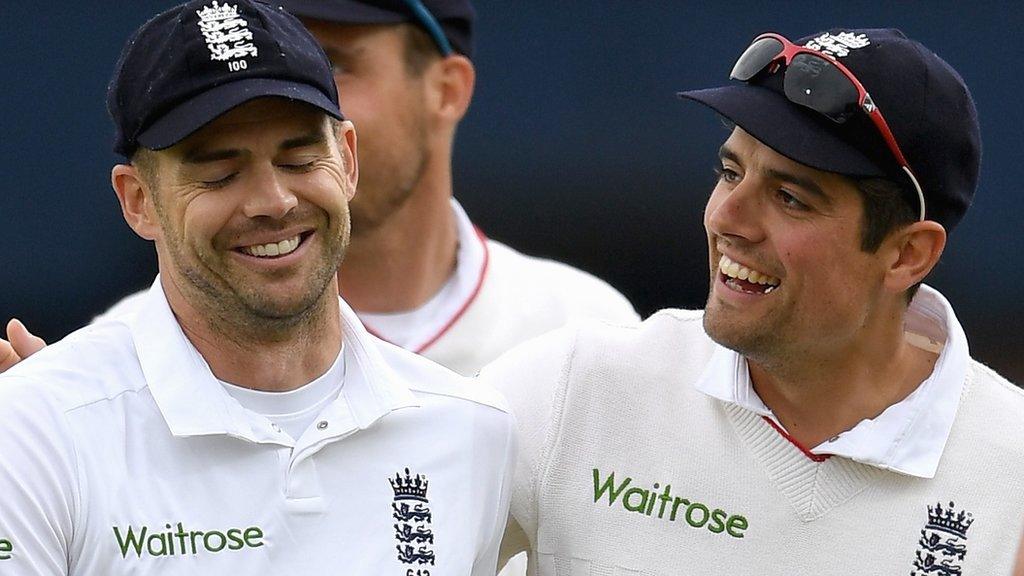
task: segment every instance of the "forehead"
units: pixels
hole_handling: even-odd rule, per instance
[[[375,52],[389,49],[398,50],[404,48],[405,36],[404,29],[407,25],[399,24],[348,24],[309,19],[302,19],[303,23],[316,38],[326,52],[332,57],[331,51],[339,51],[346,53],[355,50],[362,50],[371,49]]]
[[[772,178],[812,184],[828,196],[837,198],[851,194],[859,198],[855,184],[852,179],[840,174],[821,170],[802,164],[783,155],[758,140],[737,125],[719,151],[720,157],[733,159],[742,163],[745,170],[759,173]]]

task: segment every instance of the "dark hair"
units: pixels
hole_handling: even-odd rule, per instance
[[[866,252],[873,253],[877,251],[885,239],[893,232],[918,220],[916,210],[907,199],[917,194],[905,185],[887,178],[864,178],[854,180],[855,185],[861,196],[864,214],[861,232],[861,249]],[[908,304],[916,293],[920,282],[907,290],[906,299]]]
[[[408,73],[413,76],[418,77],[422,75],[430,63],[441,56],[436,44],[427,32],[418,26],[410,24],[406,24],[401,27],[405,29],[405,63]]]

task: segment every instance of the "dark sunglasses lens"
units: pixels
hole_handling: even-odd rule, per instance
[[[762,70],[783,51],[783,45],[779,40],[772,38],[762,38],[751,44],[738,59],[730,74],[730,78],[741,81],[748,81]]]
[[[839,123],[844,122],[858,110],[859,92],[856,86],[842,71],[822,57],[802,52],[793,58],[785,73],[784,88],[787,99],[812,109]]]

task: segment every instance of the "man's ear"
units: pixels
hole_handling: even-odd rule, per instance
[[[908,225],[897,231],[884,241],[881,249],[889,253],[885,281],[886,287],[895,292],[902,293],[924,279],[937,264],[943,252],[946,241],[946,232],[943,226],[937,222],[925,220]]]
[[[343,163],[343,175],[346,180],[346,186],[345,193],[348,200],[351,201],[355,194],[358,181],[359,169],[358,171],[357,137],[353,123],[347,120],[339,123],[337,130],[337,141],[340,153]]]
[[[158,237],[160,228],[159,224],[156,220],[156,213],[152,203],[153,199],[152,192],[139,172],[138,168],[129,164],[119,164],[113,167],[111,174],[111,183],[120,203],[124,219],[137,235],[147,240],[154,240]]]
[[[454,54],[443,58],[433,66],[437,67],[433,72],[431,86],[434,92],[434,100],[437,112],[441,118],[454,126],[465,116],[472,98],[475,85],[475,69],[471,61],[461,54]]]

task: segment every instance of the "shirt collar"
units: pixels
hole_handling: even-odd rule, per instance
[[[268,419],[245,409],[224,390],[203,358],[183,333],[169,305],[158,276],[145,296],[137,314],[129,323],[141,368],[154,399],[171,432],[176,436],[224,434],[236,436],[255,442],[278,442],[279,436],[270,428]],[[354,428],[365,429],[391,411],[417,405],[415,397],[404,381],[385,364],[372,339],[349,306],[339,298],[346,354],[347,376],[343,392],[334,403],[333,410],[351,413]]]
[[[851,429],[809,451],[816,455],[832,454],[884,469],[924,478],[934,477],[956,415],[969,363],[969,351],[966,337],[948,301],[937,291],[923,284],[909,307],[905,322],[907,331],[943,345],[931,375],[905,399],[891,406],[876,418],[863,420]],[[713,355],[694,386],[703,393],[769,418],[781,425],[753,389],[746,361],[740,354],[717,344]]]

